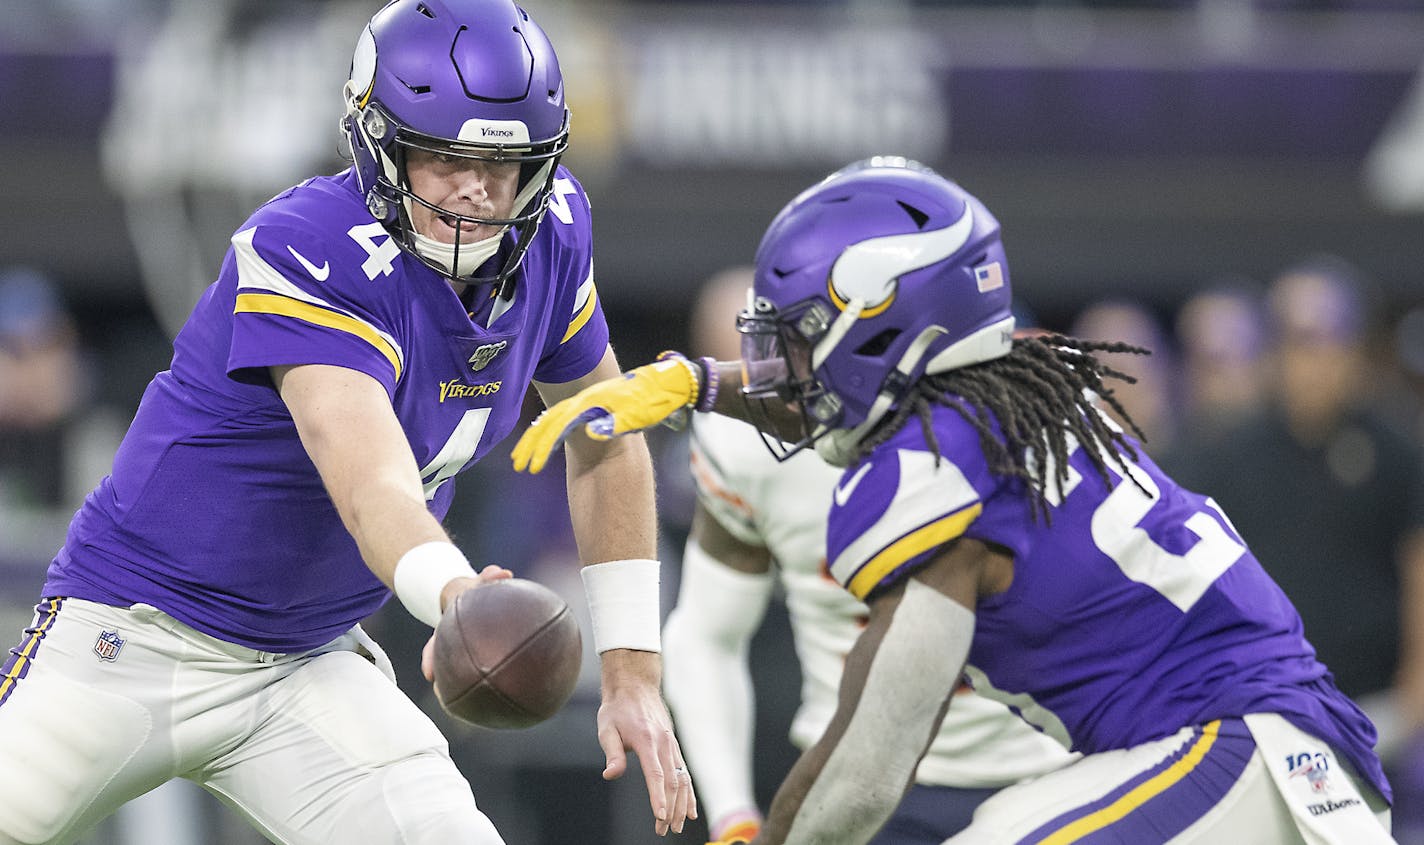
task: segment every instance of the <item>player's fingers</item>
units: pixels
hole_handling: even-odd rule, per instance
[[[433,683],[434,679],[433,671],[434,661],[434,649],[435,637],[432,635],[427,641],[422,650],[421,667],[422,673],[426,680]]]
[[[670,816],[671,830],[675,833],[682,833],[686,818],[695,818],[695,800],[693,793],[691,778],[684,762],[674,769],[674,779],[677,789],[676,795]]]
[[[659,819],[658,830],[660,836],[670,829],[680,833],[686,810],[685,798],[680,803],[680,795],[690,782],[672,730],[668,727],[648,743],[649,747],[639,751],[650,796],[654,804],[654,814]],[[658,795],[662,796],[664,811],[659,813],[656,803]]]
[[[666,743],[661,742],[655,733],[640,730],[632,735],[632,740],[627,744],[637,757],[645,780],[652,812],[655,818],[655,831],[659,836],[666,835],[670,827],[676,802],[676,780],[673,771],[675,767],[672,756],[666,752]]]
[[[478,574],[481,582],[486,583],[493,581],[508,579],[513,577],[513,572],[501,566],[494,564],[488,564],[480,570]]]
[[[577,404],[567,400],[547,410],[534,421],[517,442],[511,456],[516,470],[537,474],[543,470],[555,449],[582,423],[590,423],[585,428],[593,439],[600,440],[609,439],[593,434],[592,425],[607,419],[611,437],[612,419],[607,410],[598,406],[579,410]]]
[[[562,439],[572,421],[568,419],[569,414],[565,408],[556,405],[539,415],[521,435],[511,454],[515,470],[536,474],[544,468],[553,450]]]
[[[622,737],[616,729],[610,726],[599,728],[598,739],[606,759],[606,764],[603,774],[604,780],[613,780],[623,775],[626,769],[627,761]]]
[[[518,472],[528,472],[535,475],[544,467],[542,459],[535,465],[536,452],[538,448],[537,442],[542,437],[542,433],[531,426],[520,437],[511,453],[513,468]]]

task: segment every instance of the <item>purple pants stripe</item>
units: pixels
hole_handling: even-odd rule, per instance
[[[1060,815],[1020,841],[1020,845],[1107,845],[1111,843],[1132,843],[1136,845],[1160,845],[1180,833],[1217,804],[1239,779],[1256,748],[1254,739],[1241,719],[1224,719],[1199,726],[1182,746],[1155,766],[1134,776],[1098,800]]]
[[[0,669],[0,705],[4,704],[18,683],[27,673],[31,662],[40,647],[41,642],[44,638],[56,619],[60,608],[63,602],[63,598],[48,598],[42,600],[36,607],[35,619],[31,627],[26,629],[24,638],[19,645],[10,649],[9,657]]]

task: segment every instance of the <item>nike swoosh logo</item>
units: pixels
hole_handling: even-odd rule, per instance
[[[834,489],[834,499],[837,506],[843,506],[871,467],[871,463],[866,463],[847,480]]]
[[[325,282],[329,276],[330,272],[329,262],[324,261],[322,265],[318,267],[301,254],[296,251],[294,247],[288,245],[288,250],[303,266],[312,276],[317,282]]]

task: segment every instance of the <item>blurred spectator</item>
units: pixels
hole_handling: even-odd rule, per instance
[[[1350,264],[1323,256],[1281,272],[1268,291],[1267,306],[1273,332],[1266,406],[1207,447],[1179,455],[1174,470],[1185,485],[1215,497],[1302,614],[1307,635],[1343,690],[1362,704],[1381,729],[1380,752],[1388,764],[1391,746],[1411,724],[1424,724],[1424,649],[1424,627],[1412,619],[1424,606],[1411,592],[1424,592],[1424,481],[1418,448],[1381,419],[1369,390],[1376,374],[1367,356],[1371,313],[1367,289]]]
[[[1179,367],[1182,405],[1177,427],[1180,450],[1211,448],[1218,438],[1261,409],[1264,399],[1265,326],[1261,294],[1247,279],[1218,282],[1189,298],[1178,311],[1174,328],[1180,357]]]
[[[1424,477],[1418,445],[1385,421],[1373,390],[1382,374],[1370,357],[1371,303],[1367,288],[1349,263],[1321,256],[1287,269],[1272,282],[1266,301],[1272,334],[1265,385],[1267,404],[1216,441],[1178,452],[1173,470],[1184,485],[1215,497],[1299,610],[1308,637],[1342,689],[1368,712],[1381,733],[1378,750],[1395,786],[1394,835],[1404,845],[1424,843],[1424,589]]]
[[[748,289],[752,286],[754,272],[751,266],[738,266],[725,269],[708,279],[697,295],[691,321],[691,354],[698,356],[709,355],[719,360],[734,360],[740,357],[739,334],[735,331],[736,315],[746,306]]]
[[[76,326],[50,281],[35,271],[19,268],[0,273],[0,508],[34,510],[56,508],[66,503],[64,456],[66,426],[86,397]]]
[[[1115,383],[1113,390],[1117,399],[1147,437],[1148,451],[1154,455],[1170,447],[1175,434],[1175,403],[1173,395],[1172,358],[1167,333],[1158,317],[1144,305],[1131,300],[1113,299],[1091,304],[1079,313],[1068,332],[1071,336],[1093,340],[1117,340],[1150,350],[1150,355],[1119,353],[1097,353],[1106,364],[1135,379],[1136,383]],[[1105,404],[1103,409],[1116,418],[1115,412]]]
[[[1417,442],[1424,443],[1424,304],[1400,309],[1401,315],[1395,324],[1392,339],[1393,383],[1387,389],[1387,398],[1392,418],[1405,434]]]

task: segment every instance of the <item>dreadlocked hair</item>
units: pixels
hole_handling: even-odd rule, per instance
[[[1087,341],[1056,334],[1016,338],[1007,356],[919,379],[895,411],[860,443],[858,457],[862,458],[888,440],[914,416],[919,419],[926,439],[938,460],[941,451],[931,424],[931,405],[938,404],[952,408],[978,431],[991,472],[1023,480],[1032,497],[1034,515],[1049,521],[1048,483],[1054,482],[1061,500],[1068,477],[1069,436],[1076,439],[1105,483],[1111,486],[1108,459],[1135,484],[1139,484],[1126,465],[1138,454],[1121,429],[1109,423],[1093,402],[1094,395],[1113,410],[1142,442],[1147,438],[1125,410],[1106,380],[1115,379],[1134,384],[1136,379],[1107,365],[1092,353],[1151,354],[1147,349],[1120,342]],[[997,420],[1004,440],[995,435],[992,421]],[[1053,461],[1034,458],[1045,449]],[[1048,476],[1050,463],[1054,468],[1052,480]]]

